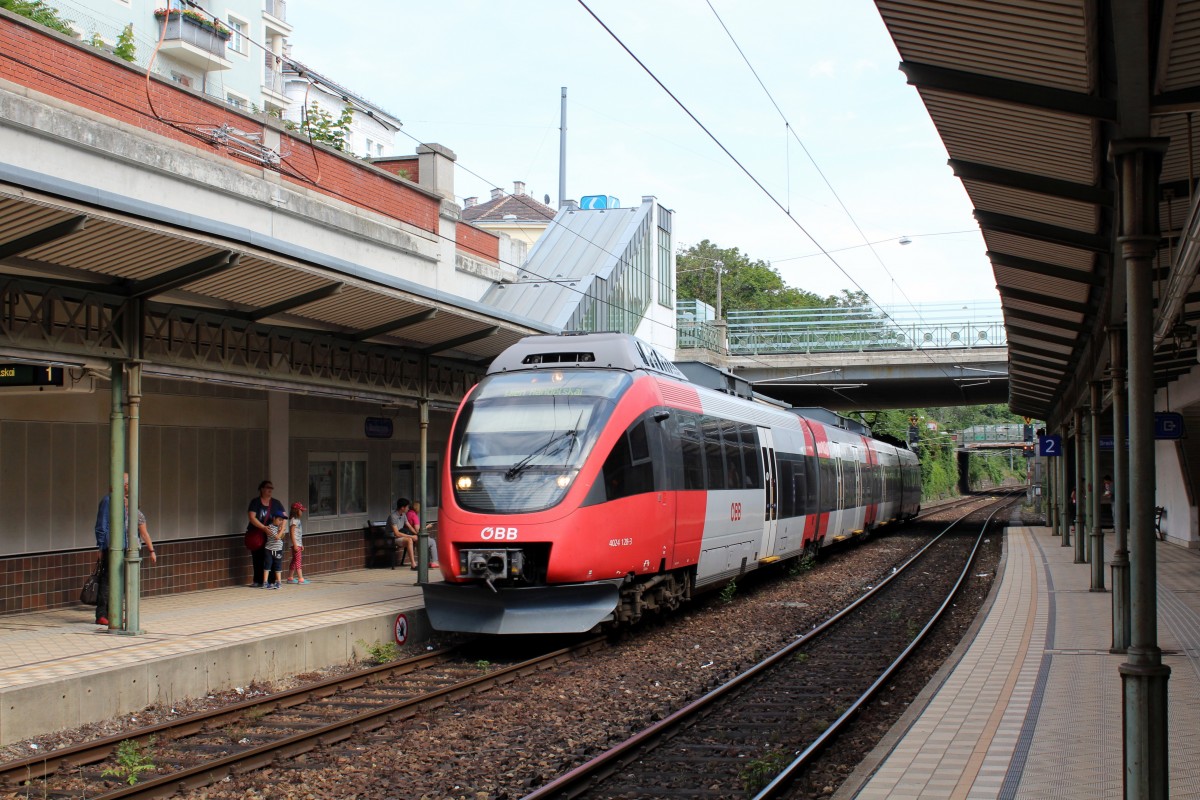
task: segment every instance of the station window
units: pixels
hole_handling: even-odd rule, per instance
[[[420,501],[420,487],[419,462],[412,459],[393,456],[391,466],[389,509],[394,508],[396,500],[403,497],[415,501]],[[437,461],[431,459],[427,464],[426,507],[423,511],[434,509],[440,505],[440,478]]]
[[[312,517],[327,517],[360,515],[366,513],[366,455],[362,453],[312,453],[309,458],[309,491],[308,514]]]

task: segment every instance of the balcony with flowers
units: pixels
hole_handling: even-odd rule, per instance
[[[234,65],[226,57],[226,44],[232,35],[232,31],[215,18],[192,9],[160,8],[154,11],[154,15],[166,28],[157,32],[163,37],[160,52],[186,64],[207,71],[218,71],[231,69]]]

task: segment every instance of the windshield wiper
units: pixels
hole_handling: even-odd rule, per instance
[[[568,454],[572,451],[578,435],[577,430],[569,430],[551,439],[545,444],[532,452],[505,472],[505,480],[513,480],[529,467],[533,459],[539,456],[551,454],[554,448],[564,441],[570,441],[571,445]]]
[[[533,459],[542,455],[549,455],[555,452],[555,448],[561,445],[564,441],[569,442],[570,446],[567,450],[567,457],[572,453],[579,436],[578,425],[582,418],[582,413],[575,429],[566,431],[559,435],[552,438],[546,443],[529,454],[505,472],[505,480],[513,480],[529,467]]]

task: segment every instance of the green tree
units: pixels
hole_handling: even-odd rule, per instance
[[[317,102],[313,101],[309,104],[304,118],[299,127],[300,131],[313,140],[322,142],[340,151],[346,151],[348,147],[349,128],[353,120],[353,107],[346,103],[339,117],[335,117],[329,112],[321,108]]]
[[[136,48],[133,31],[133,24],[129,23],[122,31],[118,37],[116,45],[113,52],[115,56],[131,63],[135,61],[136,57]]]
[[[42,0],[0,0],[0,7],[69,36],[75,36],[76,32],[71,26],[72,21],[60,17],[58,10]]]
[[[722,278],[722,313],[733,310],[758,310],[792,308],[844,307],[861,304],[867,299],[862,293],[843,291],[840,296],[822,297],[816,294],[788,286],[775,268],[760,259],[752,259],[737,247],[722,248],[706,239],[677,254],[677,288],[680,299],[697,299],[716,307],[718,263]]]
[[[925,409],[916,408],[860,412],[859,417],[876,433],[907,442],[911,417],[919,418],[919,438],[913,447],[921,463],[923,496],[929,501],[953,495],[957,492],[958,466],[956,449],[948,434],[979,424],[1002,424],[1022,421],[1002,405],[987,405]],[[1004,453],[973,453],[968,463],[968,481],[970,486],[1001,485],[1008,479],[1024,480],[1027,466],[1023,458],[1010,468],[1009,456]],[[937,422],[938,432],[928,429],[929,422]]]

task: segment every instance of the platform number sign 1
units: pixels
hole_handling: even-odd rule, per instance
[[[1060,457],[1062,454],[1062,439],[1060,435],[1047,435],[1038,437],[1038,453],[1043,457]]]

